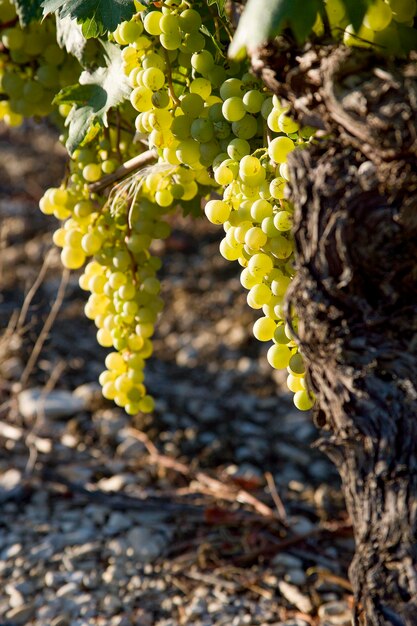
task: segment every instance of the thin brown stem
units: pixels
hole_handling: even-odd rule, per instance
[[[22,388],[25,386],[38,358],[44,344],[54,323],[62,304],[69,279],[70,273],[68,269],[64,269],[58,290],[57,295],[42,329],[32,351],[20,381]]]
[[[99,193],[112,184],[121,180],[131,173],[156,161],[157,159],[157,154],[155,150],[150,149],[132,158],[124,163],[112,173],[105,176],[100,180],[90,184],[88,188],[91,193]]]
[[[180,102],[176,95],[174,91],[172,77],[171,66],[168,54],[166,50],[164,49],[166,65],[167,65],[167,70],[168,90],[171,98],[177,107],[180,103]]]

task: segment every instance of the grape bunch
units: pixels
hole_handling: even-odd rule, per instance
[[[118,165],[117,152],[111,149],[112,142],[102,136],[96,144],[96,151],[91,147],[79,149],[74,153],[70,163],[70,174],[65,185],[47,190],[40,202],[40,208],[43,213],[53,215],[63,223],[53,235],[54,243],[61,248],[61,259],[64,266],[70,269],[78,269],[85,266],[79,280],[81,288],[91,293],[85,307],[85,315],[94,321],[97,328],[97,340],[100,345],[114,349],[105,359],[106,370],[99,377],[105,397],[114,401],[130,414],[153,411],[153,398],[147,394],[144,382],[144,368],[146,359],[153,353],[151,339],[157,317],[163,305],[160,295],[160,284],[156,275],[162,261],[151,253],[152,240],[168,238],[171,228],[166,218],[171,209],[157,205],[145,190],[149,176],[155,178],[156,170],[141,179],[121,183],[116,193],[107,197],[102,193],[92,193],[90,185],[113,171]],[[117,148],[122,151],[118,158],[129,158],[137,147],[122,141]],[[115,144],[115,133],[109,136]]]
[[[294,340],[297,321],[294,317],[289,324],[285,322],[284,303],[285,294],[294,276],[292,227],[293,213],[291,205],[285,198],[285,187],[288,180],[287,157],[298,146],[304,145],[311,132],[307,129],[300,129],[298,123],[288,115],[288,111],[275,96],[264,101],[263,112],[271,136],[276,135],[270,142],[268,148],[262,148],[251,153],[250,143],[244,139],[234,138],[228,145],[227,158],[214,164],[215,179],[225,185],[222,200],[209,200],[205,206],[206,217],[213,223],[222,224],[226,234],[220,245],[220,252],[228,260],[237,260],[242,267],[240,280],[243,287],[248,290],[247,301],[251,308],[262,311],[262,316],[254,323],[253,334],[261,342],[273,341],[267,353],[267,360],[273,368],[288,370],[287,386],[294,394],[294,404],[301,410],[309,410],[315,401],[306,388],[304,363]]]
[[[326,0],[326,10],[333,35],[338,39],[342,34],[345,45],[369,48],[373,47],[379,52],[401,56],[408,53],[414,39],[413,34],[414,20],[417,13],[417,0],[375,0],[368,8],[360,28],[356,31],[347,16],[345,6],[341,0]]]
[[[0,37],[1,41],[0,56],[0,116],[9,126],[19,126],[24,118],[35,116],[48,116],[54,109],[53,98],[62,87],[77,82],[81,69],[77,60],[63,51],[56,42],[56,30],[54,22],[47,18],[42,24],[32,23],[24,29],[20,27],[13,4],[8,0],[0,0]]]

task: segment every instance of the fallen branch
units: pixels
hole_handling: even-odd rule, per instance
[[[193,471],[189,466],[161,453],[145,433],[133,428],[129,428],[129,433],[144,444],[149,454],[149,461],[175,471],[200,484],[204,489],[200,489],[197,485],[196,491],[208,492],[215,497],[234,502],[239,502],[250,506],[264,517],[276,518],[276,513],[267,505],[245,490],[230,486],[200,471]]]

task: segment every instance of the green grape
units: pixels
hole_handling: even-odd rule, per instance
[[[288,258],[292,254],[293,248],[292,243],[287,239],[283,236],[279,235],[275,237],[270,241],[270,249],[272,254],[277,258],[283,260]]]
[[[328,16],[331,23],[334,24],[338,24],[342,22],[345,16],[346,11],[342,0],[326,0],[326,12]]]
[[[250,155],[245,155],[241,160],[239,164],[239,173],[241,177],[250,177],[255,175],[259,173],[262,169],[262,165],[259,159],[255,157]]]
[[[181,30],[187,33],[191,33],[200,29],[201,23],[201,18],[198,12],[192,9],[186,9],[180,13],[179,18],[179,23]]]
[[[274,225],[278,231],[282,231],[284,232],[289,231],[292,227],[293,219],[291,213],[284,211],[279,211],[274,218]]]
[[[195,53],[199,52],[204,48],[205,44],[205,37],[200,33],[194,31],[186,35],[183,42],[183,46],[184,50],[190,53]]]
[[[281,163],[285,162],[289,153],[295,149],[294,142],[290,138],[286,137],[277,137],[270,142],[268,149],[268,153],[271,159],[277,163]]]
[[[190,93],[195,93],[199,95],[203,100],[207,100],[211,93],[212,88],[209,80],[204,78],[200,77],[193,80],[190,84],[189,89]]]
[[[252,204],[251,211],[251,215],[253,219],[257,222],[262,222],[265,218],[273,216],[273,206],[267,201],[263,199],[258,199]]]
[[[181,43],[181,36],[180,32],[170,32],[166,34],[162,33],[159,38],[161,45],[167,50],[171,51],[176,50],[180,47]]]
[[[167,13],[162,16],[159,22],[160,30],[161,28],[162,33],[167,34],[178,34],[179,36],[180,30],[180,21],[178,16],[172,13]]]
[[[100,165],[99,165],[95,163],[91,163],[83,167],[82,174],[84,179],[88,182],[94,182],[100,179],[102,174]]]
[[[134,43],[143,32],[143,26],[140,20],[136,21],[132,20],[130,21],[126,21],[121,23],[118,28],[120,35],[126,44],[130,44]]]
[[[204,209],[205,213],[210,222],[217,224],[222,224],[228,220],[230,213],[230,208],[228,204],[220,200],[211,200],[206,203]]]
[[[231,97],[224,101],[222,108],[222,112],[225,119],[230,122],[235,122],[240,120],[244,117],[246,113],[242,98],[236,97]]]
[[[278,125],[280,131],[286,134],[291,134],[297,132],[299,129],[299,124],[284,112],[278,117]]]
[[[243,102],[245,109],[248,113],[255,114],[260,112],[264,101],[264,94],[257,90],[250,90],[244,94],[243,98]]]
[[[193,139],[186,139],[180,142],[176,150],[176,154],[180,162],[186,165],[191,165],[199,161],[200,151],[198,142]]]
[[[245,236],[245,244],[254,250],[258,250],[266,244],[267,240],[267,235],[263,232],[261,228],[257,227],[251,227],[247,232]]]
[[[257,134],[258,130],[258,126],[256,118],[249,114],[247,114],[240,120],[232,123],[232,130],[236,137],[247,140],[253,138]]]
[[[229,78],[223,82],[220,88],[220,96],[222,99],[224,101],[231,97],[241,97],[243,90],[243,85],[242,81],[236,78]]]
[[[393,15],[393,19],[401,23],[406,23],[413,19],[417,11],[417,4],[416,0],[389,0],[389,5],[391,9]]]
[[[270,96],[264,100],[264,101],[261,108],[261,114],[263,118],[267,120],[268,117],[274,107],[273,100]]]
[[[265,283],[261,283],[253,286],[250,290],[248,294],[248,302],[252,308],[261,308],[264,304],[268,304],[272,297],[272,293],[269,287]]]
[[[270,256],[264,253],[255,253],[250,259],[248,263],[248,268],[251,273],[256,277],[263,277],[270,273],[273,267],[273,262]]]
[[[245,156],[249,155],[251,150],[249,142],[244,139],[234,138],[228,144],[227,148],[227,152],[231,159],[238,161],[242,159]]]
[[[232,170],[226,165],[221,164],[215,171],[214,176],[215,180],[219,185],[224,186],[228,185],[233,181],[235,177]]]
[[[219,249],[219,250],[221,254],[225,259],[230,261],[234,261],[238,259],[241,253],[240,248],[237,248],[229,245],[226,239],[223,239],[220,244]]]
[[[60,65],[64,61],[65,57],[65,53],[56,43],[52,43],[45,48],[42,53],[42,57],[43,57],[47,65],[56,66]]]
[[[208,119],[199,118],[193,121],[191,125],[191,136],[196,140],[202,143],[209,141],[213,138],[214,134],[214,130],[212,122]]]
[[[169,106],[170,102],[170,97],[167,91],[163,90],[159,90],[154,93],[153,94],[151,100],[154,107],[161,108],[161,109]]]
[[[16,27],[17,28],[8,28],[3,31],[1,35],[1,41],[4,46],[10,50],[14,51],[21,50],[24,45],[24,35],[22,30]]]
[[[144,86],[139,86],[133,90],[130,96],[130,100],[132,105],[137,111],[142,112],[149,111],[152,107],[152,91]]]
[[[144,56],[142,60],[142,65],[143,69],[156,68],[165,71],[166,69],[166,62],[164,58],[159,54],[157,52],[151,51]]]
[[[171,131],[176,138],[180,140],[187,139],[191,134],[191,127],[192,119],[185,115],[180,115],[172,120]]]
[[[295,405],[299,410],[303,411],[310,410],[314,405],[314,398],[305,390],[297,391],[294,396],[293,400]]]
[[[297,353],[293,355],[292,355],[290,359],[288,367],[289,367],[291,374],[296,375],[303,375],[305,372],[305,367],[303,359],[301,355],[302,354]]]
[[[382,0],[375,0],[373,4],[370,5],[365,15],[363,22],[364,26],[369,29],[375,31],[381,31],[385,29],[390,23],[392,18],[392,12],[390,6]]]
[[[203,76],[213,69],[214,65],[214,59],[211,53],[206,50],[202,50],[202,51],[194,54],[191,58],[191,64],[194,69],[199,73],[203,75]]]
[[[260,317],[255,323],[253,327],[253,331],[255,338],[262,342],[269,341],[273,338],[276,328],[276,324],[274,320],[269,317]]]
[[[203,110],[204,105],[204,101],[201,96],[196,93],[189,93],[181,98],[180,104],[181,108],[185,115],[187,115],[193,118],[197,118]]]
[[[145,70],[141,78],[143,86],[153,91],[157,91],[161,89],[164,85],[165,81],[165,76],[161,69],[156,67],[152,67]]]
[[[2,89],[12,98],[20,98],[23,94],[24,86],[24,82],[22,78],[18,75],[11,72],[8,72],[3,75],[1,83]]]
[[[267,359],[271,366],[275,369],[283,369],[287,367],[289,363],[291,356],[291,351],[284,345],[279,344],[275,344],[270,347],[267,353]]]
[[[271,287],[272,293],[276,296],[284,296],[292,280],[287,276],[282,274],[275,276],[271,283]]]
[[[294,393],[300,392],[301,391],[305,391],[304,383],[304,379],[300,378],[300,377],[289,374],[287,378],[287,385],[288,389]]]
[[[62,263],[66,268],[71,269],[79,269],[85,262],[85,255],[81,249],[73,248],[66,246],[61,250],[61,259]]]
[[[45,94],[45,90],[39,82],[33,81],[29,81],[24,85],[23,92],[23,97],[32,103],[36,103],[41,101]]]
[[[145,30],[151,35],[161,35],[162,31],[160,26],[160,22],[162,17],[162,13],[158,11],[151,11],[145,16],[143,24]]]
[[[279,200],[285,198],[285,194],[286,180],[279,178],[274,178],[270,183],[269,187],[269,191],[272,198]]]

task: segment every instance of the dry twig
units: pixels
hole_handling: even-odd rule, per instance
[[[149,461],[182,474],[192,480],[196,481],[196,491],[205,493],[209,493],[217,498],[240,503],[247,504],[253,508],[261,515],[265,517],[272,518],[276,517],[275,513],[270,507],[248,492],[246,490],[227,485],[220,481],[211,477],[203,472],[199,471],[193,471],[189,466],[159,452],[156,447],[146,434],[134,428],[130,428],[129,431],[131,435],[143,443],[148,451],[149,455]]]

